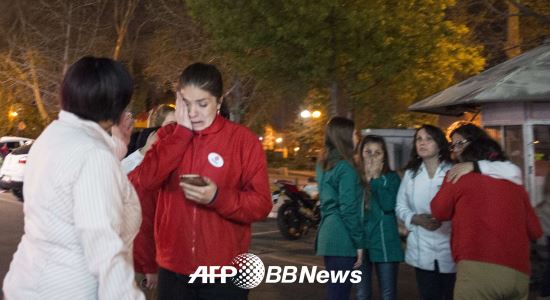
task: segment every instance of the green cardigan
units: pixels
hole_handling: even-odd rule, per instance
[[[371,193],[365,220],[365,231],[366,249],[368,250],[369,256],[371,262],[399,262],[403,261],[404,256],[398,231],[396,215],[395,216],[396,199],[400,183],[400,177],[394,172],[390,172],[370,181],[370,187]]]
[[[316,240],[316,254],[322,256],[342,256],[353,257],[357,256],[357,249],[361,249],[364,243],[363,222],[364,207],[363,196],[363,189],[359,175],[351,164],[345,160],[339,160],[333,168],[327,171],[323,171],[320,165],[317,166],[317,176],[319,187],[319,193],[321,208],[321,221]]]

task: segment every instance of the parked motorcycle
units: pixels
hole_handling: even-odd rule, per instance
[[[305,192],[300,190],[293,182],[282,180],[276,180],[275,185],[279,188],[272,195],[273,203],[282,202],[277,214],[277,225],[283,237],[290,240],[295,240],[300,238],[308,233],[309,229],[318,227],[320,220],[320,213],[319,200],[311,197]]]

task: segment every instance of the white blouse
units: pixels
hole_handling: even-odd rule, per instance
[[[3,284],[3,292],[7,300],[61,299],[145,299],[134,281],[132,242],[139,229],[141,218],[140,206],[134,189],[121,169],[120,163],[114,155],[115,145],[110,135],[94,122],[82,120],[73,114],[61,110],[58,119],[48,126],[36,141],[30,151],[25,172],[24,197],[24,234],[11,263]]]

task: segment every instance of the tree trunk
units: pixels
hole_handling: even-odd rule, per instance
[[[123,14],[120,13],[119,8],[120,2],[115,2],[114,10],[115,24],[116,29],[117,33],[117,37],[113,54],[113,59],[118,60],[121,54],[121,50],[128,30],[129,25],[133,16],[139,0],[128,0],[125,8]]]
[[[347,99],[344,94],[340,83],[335,80],[331,81],[330,94],[330,116],[340,116],[350,118],[353,116],[349,107]]]
[[[508,8],[507,31],[507,41],[505,45],[506,49],[506,54],[509,59],[521,54],[521,40],[520,31],[519,14],[520,12],[518,6],[510,1],[508,1]]]
[[[32,89],[37,107],[40,115],[45,126],[50,122],[50,118],[45,107],[41,94],[36,70],[36,66],[34,62],[34,57],[32,51],[27,51],[27,55],[29,63],[29,67],[31,75],[32,85]]]
[[[72,2],[69,6],[67,14],[67,26],[65,34],[65,44],[63,56],[63,63],[62,76],[64,76],[65,75],[69,65],[69,52],[71,32],[71,24],[72,6]]]

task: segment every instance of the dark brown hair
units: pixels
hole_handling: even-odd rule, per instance
[[[435,126],[427,124],[424,124],[416,130],[413,140],[413,146],[411,150],[410,159],[405,168],[407,170],[409,169],[413,171],[414,176],[415,176],[422,163],[422,158],[418,154],[416,148],[416,141],[418,133],[420,130],[424,129],[428,135],[430,135],[437,145],[439,149],[439,162],[451,162],[449,146],[448,142],[444,134],[441,129]]]
[[[352,166],[356,166],[353,159],[354,153],[353,137],[354,127],[354,123],[352,120],[342,117],[332,117],[327,124],[325,134],[325,144],[319,161],[324,171],[331,169],[339,161],[334,159],[335,156],[339,156],[343,159],[347,160]]]

